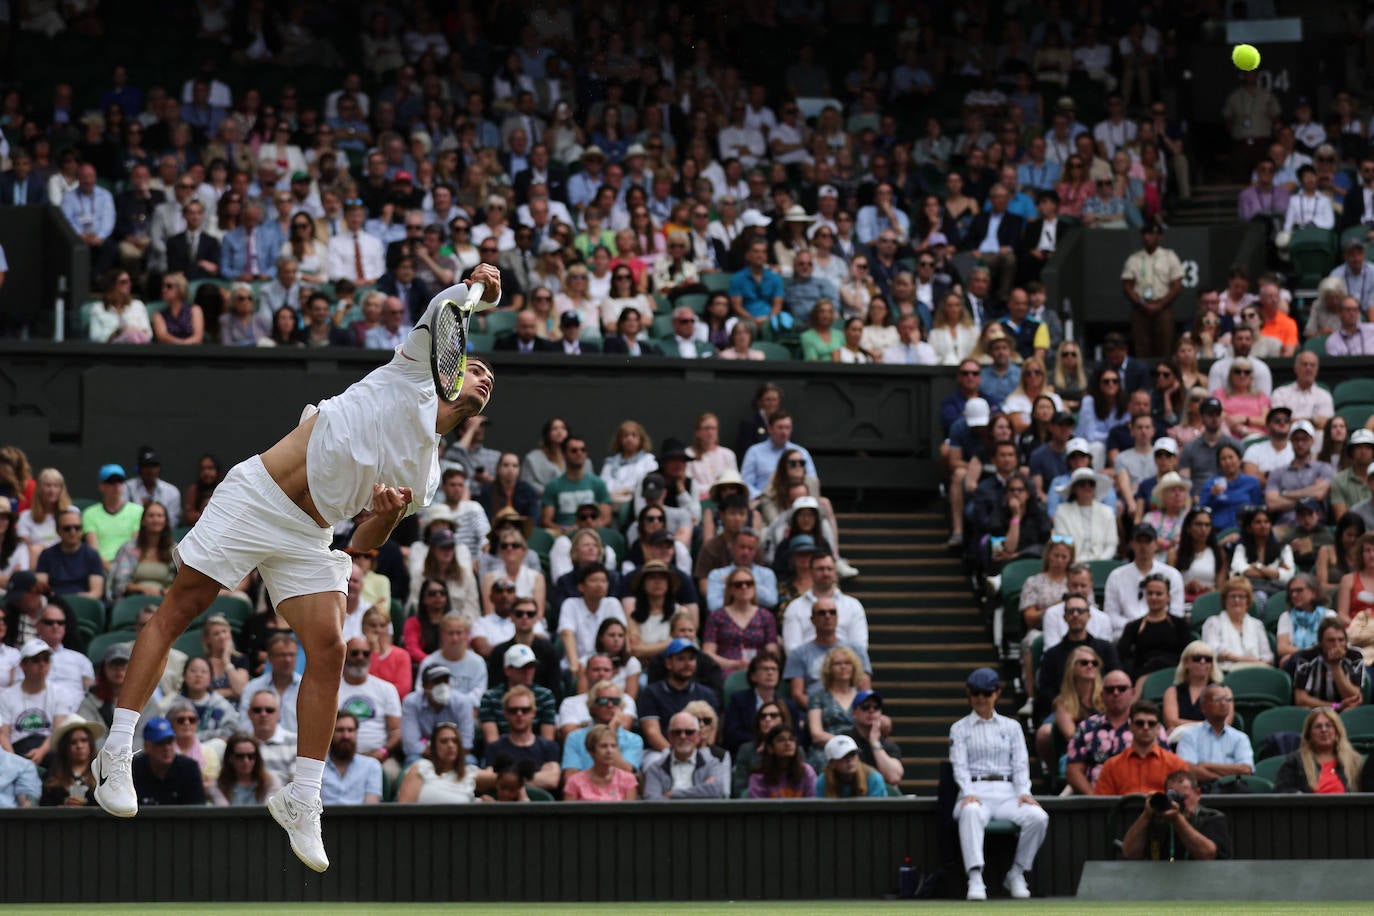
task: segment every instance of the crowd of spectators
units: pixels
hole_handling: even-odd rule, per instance
[[[968,354],[983,323],[1001,314],[1045,316],[1038,276],[1065,231],[1136,227],[1163,215],[1168,198],[1189,195],[1187,130],[1168,106],[1169,62],[1203,26],[1205,14],[1091,5],[1085,13],[1021,2],[959,10],[907,3],[883,11],[808,3],[748,8],[732,18],[614,4],[582,19],[558,4],[534,3],[413,17],[374,3],[352,24],[327,13],[196,10],[186,24],[210,45],[190,72],[156,80],[130,61],[80,92],[59,77],[32,96],[6,91],[0,116],[11,164],[0,180],[0,205],[59,205],[89,250],[100,299],[82,308],[82,333],[97,342],[392,347],[429,297],[484,261],[501,267],[507,314],[487,318],[499,344],[514,350],[759,359],[767,355],[854,363],[953,364]],[[760,44],[785,58],[779,67],[737,65],[734,50]],[[328,68],[338,81],[307,92],[303,66]],[[254,65],[272,65],[285,81],[266,89],[249,76]],[[51,34],[56,12],[23,29]],[[947,295],[962,297],[962,313],[946,307]],[[901,26],[875,47],[872,34]],[[1046,349],[1032,329],[1024,344]]]
[[[523,797],[592,799],[835,796],[896,793],[905,771],[873,677],[866,610],[838,584],[859,573],[834,552],[840,532],[811,455],[795,441],[779,387],[763,385],[753,405],[761,414],[742,423],[733,447],[722,444],[716,415],[698,416],[689,445],[670,437],[657,445],[633,419],[620,424],[597,473],[586,441],[561,418],[550,419],[528,454],[488,447],[482,417],[458,429],[442,456],[442,486],[432,503],[404,521],[380,550],[354,556],[345,603],[346,659],[324,793],[325,802],[466,801],[497,794],[503,775],[520,778]],[[224,472],[207,454],[185,488],[165,480],[156,450],[138,449],[135,474],[112,462],[98,470],[97,498],[74,501],[63,473],[51,467],[34,474],[21,450],[0,449],[0,587],[6,591],[0,662],[0,750],[16,761],[83,778],[85,766],[53,755],[76,722],[97,750],[119,699],[133,636],[152,615],[175,573],[171,552],[179,535],[198,518]],[[299,674],[297,639],[276,612],[256,572],[237,585],[173,652],[140,728],[146,753],[134,774],[144,803],[258,804],[292,776]],[[87,779],[77,778],[55,804],[85,803]],[[335,531],[342,546],[353,532],[349,521]]]

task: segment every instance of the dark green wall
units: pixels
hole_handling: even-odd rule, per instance
[[[721,415],[723,444],[733,446],[737,422],[747,415],[756,386],[770,380],[783,386],[786,406],[797,416],[794,439],[815,452],[827,487],[914,491],[934,489],[933,462],[939,440],[938,402],[954,385],[948,369],[769,363],[604,357],[523,356],[491,353],[499,382],[489,410],[489,444],[523,452],[535,446],[544,419],[561,414],[586,438],[599,468],[617,424],[630,417],[643,422],[656,442],[669,435],[689,440],[696,415],[709,410]],[[36,468],[51,464],[66,470],[73,494],[94,494],[96,469],[105,462],[133,463],[139,445],[149,444],[161,451],[164,478],[184,487],[201,452],[210,451],[228,465],[267,447],[297,422],[303,405],[339,392],[378,364],[385,355],[375,351],[245,350],[216,347],[61,345],[0,341],[0,442],[21,444]]]
[[[938,817],[933,799],[863,801],[483,805],[329,809],[323,830],[333,867],[320,877],[294,861],[281,831],[262,809],[145,809],[134,821],[115,820],[96,810],[49,809],[0,812],[5,898],[10,904],[118,901],[491,901],[530,902],[639,900],[875,899],[896,891],[896,873],[905,855],[926,869],[940,862]],[[1345,796],[1232,796],[1208,803],[1228,812],[1236,859],[1368,859],[1374,852],[1374,795]],[[1052,824],[1030,880],[1035,895],[1072,896],[1086,859],[1113,859],[1109,826],[1114,799],[1046,798]],[[991,841],[989,873],[995,879],[1008,864],[1012,843],[1004,838]]]

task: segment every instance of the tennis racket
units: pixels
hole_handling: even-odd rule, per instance
[[[485,283],[472,283],[465,300],[461,304],[447,299],[440,304],[432,319],[431,338],[431,366],[437,395],[447,402],[453,402],[459,395],[466,369],[468,324],[485,290]]]

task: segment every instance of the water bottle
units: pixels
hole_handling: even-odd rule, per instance
[[[903,899],[915,899],[918,883],[918,869],[912,865],[910,857],[906,856],[899,868],[899,897]]]

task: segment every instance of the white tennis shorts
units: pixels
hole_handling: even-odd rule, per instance
[[[346,591],[352,561],[342,552],[331,548],[333,528],[322,528],[287,497],[267,471],[259,456],[254,456],[233,467],[216,488],[200,519],[173,551],[177,563],[193,568],[232,590],[254,567],[259,570],[273,603],[308,594]]]

